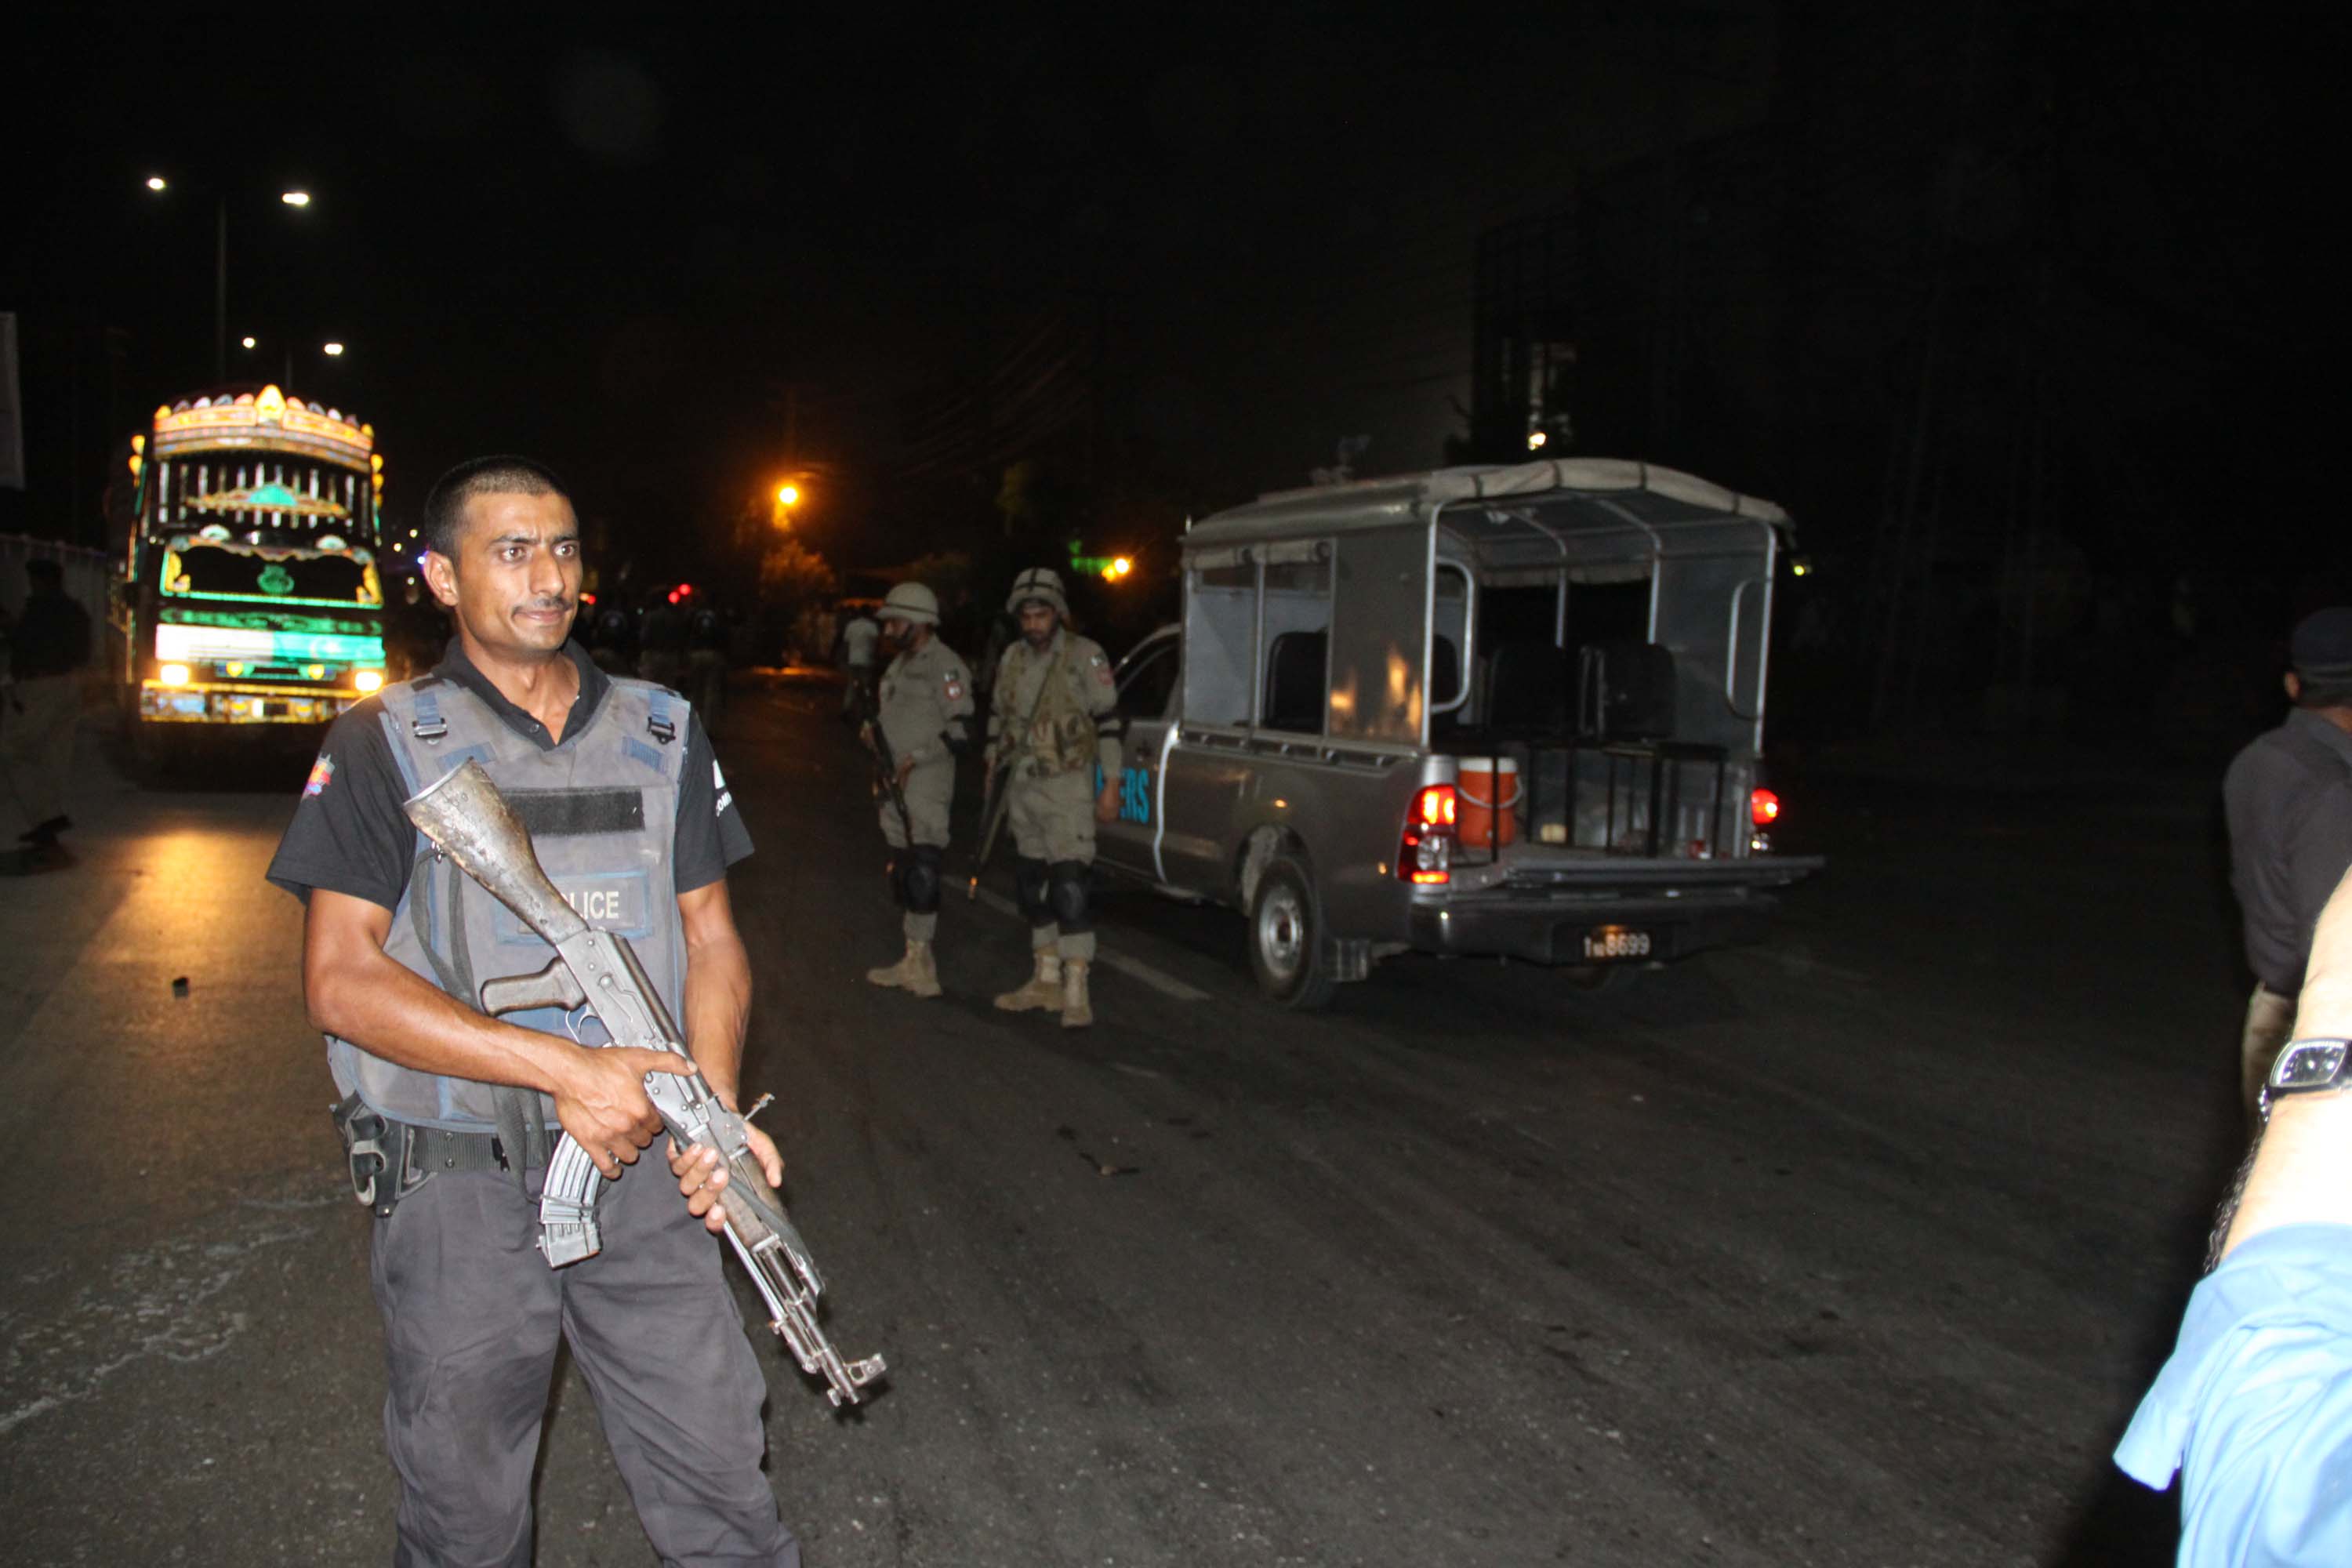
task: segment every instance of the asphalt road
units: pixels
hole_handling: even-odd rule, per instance
[[[861,980],[898,950],[866,795],[826,684],[745,677],[719,747],[761,849],[733,881],[760,989],[745,1083],[773,1091],[793,1211],[830,1279],[830,1326],[845,1353],[888,1355],[887,1392],[842,1419],[755,1325],[770,1373],[771,1472],[812,1565],[1458,1564],[2120,1564],[2168,1562],[2174,1504],[2116,1478],[2105,1455],[2170,1340],[2235,1137],[2231,1077],[2239,985],[2206,814],[2193,792],[2042,784],[2000,795],[1829,777],[1790,784],[1787,839],[1835,856],[1830,875],[1795,894],[1773,941],[1591,994],[1525,966],[1397,960],[1318,1017],[1285,1016],[1254,999],[1234,917],[1134,894],[1110,897],[1093,1031],[989,1008],[1025,967],[1025,934],[998,905],[955,902],[944,919],[942,1001],[922,1003]],[[0,1152],[0,1562],[373,1564],[389,1557],[393,1479],[380,1447],[381,1348],[365,1276],[366,1220],[338,1172],[321,1050],[301,1017],[297,905],[259,880],[300,773],[229,774],[250,787],[138,791],[93,766],[71,863],[0,885],[0,1100],[23,1118]],[[567,1369],[553,1394],[538,1497],[543,1568],[650,1561],[580,1380]]]

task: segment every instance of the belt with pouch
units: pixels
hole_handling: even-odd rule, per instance
[[[398,1202],[432,1176],[444,1173],[495,1171],[521,1173],[509,1157],[506,1142],[499,1133],[457,1131],[403,1122],[373,1111],[354,1093],[329,1109],[345,1151],[355,1197],[379,1218],[389,1217]],[[526,1151],[544,1150],[546,1139],[525,1136]],[[524,1165],[546,1163],[543,1156]]]

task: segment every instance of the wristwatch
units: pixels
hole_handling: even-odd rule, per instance
[[[2273,1101],[2281,1096],[2335,1091],[2352,1088],[2352,1039],[2313,1039],[2292,1042],[2280,1052],[2266,1079],[2258,1101],[2263,1121],[2267,1121]]]

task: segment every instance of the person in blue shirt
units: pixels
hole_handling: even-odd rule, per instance
[[[2352,1564],[2352,876],[2338,883],[2317,923],[2290,1045],[2271,1074],[2266,1124],[2216,1224],[2213,1267],[2190,1297],[2175,1352],[2141,1404],[2114,1456],[2123,1471],[2155,1489],[2182,1475],[2182,1530],[2178,1562],[2185,1567]]]

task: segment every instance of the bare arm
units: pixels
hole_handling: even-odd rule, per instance
[[[683,1069],[668,1053],[633,1049],[584,1049],[563,1038],[498,1021],[455,999],[384,953],[393,912],[369,900],[319,889],[310,894],[306,916],[303,965],[307,1012],[313,1025],[398,1065],[428,1073],[540,1090],[553,1096],[560,1121],[608,1176],[635,1160],[661,1125],[641,1085],[646,1071]]]
[[[741,1052],[751,1005],[751,979],[748,955],[733,921],[727,882],[722,879],[677,897],[687,946],[683,1026],[688,1047],[706,1080],[730,1109],[738,1109]]]
[[[2275,1100],[2220,1254],[2223,1256],[2254,1236],[2279,1226],[2305,1223],[2352,1224],[2352,1094],[2341,1092],[2287,1095]],[[2352,874],[2338,883],[2318,921],[2293,1039],[2352,1039]]]
[[[725,879],[678,897],[688,952],[683,1024],[690,1052],[713,1092],[730,1109],[738,1110],[742,1043],[748,1024],[751,983],[748,955],[734,922]],[[673,1143],[669,1162],[690,1209],[714,1234],[724,1226],[723,1190],[729,1178],[716,1151],[698,1146],[680,1152]],[[782,1163],[771,1137],[755,1125],[746,1129],[751,1149],[771,1187],[782,1184]]]

